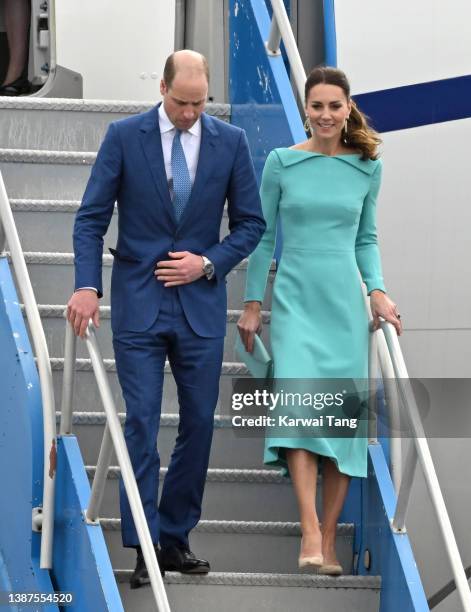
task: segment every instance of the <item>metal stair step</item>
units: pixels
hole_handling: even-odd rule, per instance
[[[103,405],[98,390],[94,374],[89,360],[85,360],[85,365],[90,366],[89,369],[82,369],[84,364],[82,359],[78,364],[79,369],[76,373],[76,382],[73,400],[73,410],[78,411],[89,411],[94,412],[103,410]],[[247,376],[247,370],[243,364],[224,362],[219,385],[219,398],[215,413],[226,412],[231,400],[233,379]],[[169,367],[164,370],[164,388],[163,411],[167,413],[178,413],[179,409],[175,382]],[[107,376],[116,408],[119,412],[125,412],[125,407],[113,360],[112,361],[112,368],[108,368]],[[63,359],[52,359],[54,391],[57,405],[61,406],[63,369]]]
[[[96,156],[95,152],[58,151],[50,150],[46,151],[25,149],[0,149],[0,169],[2,173],[9,198],[20,199],[27,198],[50,199],[80,199],[85,189]]]
[[[261,465],[260,468],[209,468],[207,472],[201,519],[208,520],[241,521],[296,522],[300,518],[290,479],[282,475],[282,471]],[[120,515],[119,494],[119,479],[122,472],[118,466],[111,466],[108,472],[101,511],[101,517],[115,517]],[[322,501],[323,497],[322,474],[319,474],[317,482],[316,505],[319,515],[322,516]],[[88,464],[85,468],[91,485],[96,470],[95,466]],[[160,467],[159,480],[162,483],[167,473],[167,467]]]
[[[91,100],[71,99],[22,98],[11,99],[0,99],[0,147],[80,151],[97,151],[109,123],[125,117],[150,110],[156,104],[152,102]],[[230,106],[225,104],[213,104],[206,104],[206,113],[227,121],[230,116]]]
[[[261,465],[259,469],[235,469],[209,468],[207,475],[202,510],[202,519],[209,520],[268,521],[272,522],[289,521],[297,521],[299,516],[295,499],[290,480],[282,475],[279,470],[265,469]],[[101,516],[120,516],[118,483],[121,472],[119,467],[113,465],[108,473],[101,512]],[[321,476],[318,480],[318,494],[316,499],[319,509],[322,503]],[[95,472],[95,467],[88,465],[86,471],[91,483]],[[167,471],[167,467],[161,467],[159,478],[162,483]]]
[[[299,523],[255,521],[222,521],[218,520],[208,521],[202,520],[190,534],[191,549],[198,555],[210,561],[211,569],[216,572],[299,573],[297,569],[301,532]],[[113,518],[101,518],[100,523],[104,533],[113,566],[125,569],[133,569],[136,561],[135,549],[123,548],[121,537],[121,520]],[[338,524],[337,529],[337,555],[346,575],[352,572],[354,524]]]
[[[214,467],[229,468],[237,467],[242,468],[257,468],[263,466],[263,453],[264,441],[263,437],[245,437],[239,434],[231,425],[230,417],[216,415],[210,459],[210,466]],[[100,416],[96,418],[93,412],[78,413],[85,418],[77,418],[77,414],[74,415],[73,433],[77,436],[83,459],[88,464],[96,463],[105,426],[105,419],[103,413],[95,413]],[[158,435],[158,446],[162,464],[168,463],[178,431],[178,415],[161,414],[160,427]],[[120,413],[121,419],[124,423],[124,414]]]
[[[73,253],[36,252],[24,252],[24,254],[37,303],[48,304],[64,304],[69,300],[74,288]],[[244,259],[226,276],[228,305],[228,309],[237,309],[242,307],[245,285],[245,278],[248,260]],[[113,259],[112,255],[104,254],[103,259],[103,279],[104,295],[101,301],[101,305],[109,305],[110,293],[109,289],[111,280],[111,268]],[[276,266],[272,263],[271,272],[268,279],[266,296],[263,308],[270,310],[272,287],[274,278],[273,273]]]
[[[64,314],[67,305],[38,304],[38,308],[41,318],[50,354],[60,358],[64,355],[65,323]],[[110,307],[104,306],[100,308],[100,326],[97,332],[102,358],[114,358],[114,353],[112,344],[111,315]],[[227,331],[225,339],[223,360],[233,362],[239,359],[235,351],[235,344],[237,336],[237,322],[242,312],[241,310],[228,310],[227,315]],[[266,346],[270,350],[269,329],[270,313],[263,311],[263,322],[262,337]],[[88,351],[84,342],[78,341],[77,346],[77,357],[88,357]]]
[[[205,576],[191,576],[168,572],[164,580],[171,608],[176,612],[187,610],[194,612],[284,612],[288,610],[298,612],[378,612],[380,599],[381,578],[377,576],[351,576],[327,577],[316,575],[240,573],[222,573],[212,572]],[[125,610],[147,612],[155,612],[155,603],[150,586],[135,590],[131,590],[128,583],[132,570],[120,570],[115,570]]]
[[[80,204],[80,200],[49,200],[11,199],[10,202],[23,250],[28,251],[42,251],[46,244],[50,250],[57,252],[69,252],[73,251],[72,240],[72,235],[75,216]],[[117,208],[111,220],[110,226],[104,239],[106,245],[115,246],[117,239]],[[221,238],[228,234],[228,218],[226,209],[223,217],[221,229]]]

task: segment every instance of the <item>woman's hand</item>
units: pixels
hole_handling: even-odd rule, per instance
[[[261,306],[261,302],[256,301],[245,302],[244,310],[237,324],[238,330],[246,351],[252,353],[254,345],[254,339],[255,333],[260,334],[262,329]]]
[[[398,311],[397,306],[386,294],[379,290],[373,290],[370,295],[370,305],[373,318],[373,329],[377,330],[380,326],[379,316],[394,325],[394,326],[399,337],[402,333],[402,328],[401,317]]]

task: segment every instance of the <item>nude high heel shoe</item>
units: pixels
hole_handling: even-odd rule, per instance
[[[311,571],[318,570],[322,567],[323,563],[323,555],[317,555],[315,556],[306,556],[298,558],[298,567],[299,569],[307,572]]]
[[[300,555],[298,559],[298,568],[305,572],[312,572],[318,570],[322,565],[324,560],[322,552],[321,554],[315,555]]]
[[[331,564],[322,564],[318,571],[319,574],[324,575],[338,576],[343,574],[343,570],[342,566],[338,563],[335,563]]]

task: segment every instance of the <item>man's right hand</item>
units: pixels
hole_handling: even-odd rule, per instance
[[[74,292],[67,305],[67,318],[74,329],[75,334],[83,338],[85,335],[89,320],[92,319],[94,326],[99,328],[99,302],[97,293],[93,290],[89,289],[82,289]]]

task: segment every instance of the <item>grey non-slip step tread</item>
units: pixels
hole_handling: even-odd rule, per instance
[[[377,590],[381,589],[381,576],[358,576],[348,575],[336,577],[317,575],[255,573],[211,572],[204,576],[194,576],[173,572],[166,572],[164,582],[168,584],[213,585],[252,586],[308,587],[315,588],[343,588]],[[118,582],[128,582],[133,570],[114,569],[114,573]]]
[[[194,612],[284,612],[288,610],[298,612],[379,612],[381,578],[347,576],[338,578],[332,577],[308,576],[285,574],[259,574],[218,573],[214,572],[205,577],[192,577],[188,580],[180,574],[175,575],[169,574],[164,580],[172,611],[179,612],[190,610]],[[124,606],[127,612],[155,612],[155,601],[150,588],[132,590],[124,583],[129,579],[132,569],[127,572],[119,570],[115,572]]]
[[[75,165],[81,165],[88,166],[93,165],[96,159],[97,153],[84,151],[59,151],[35,149],[14,149],[0,148],[0,161],[11,163],[25,163]]]
[[[216,468],[209,468],[207,472],[206,482],[233,483],[238,483],[242,482],[246,483],[283,484],[290,484],[290,480],[282,474],[280,470],[266,469]],[[118,466],[110,466],[108,473],[108,479],[119,479],[121,476],[121,468]],[[89,478],[93,477],[96,471],[96,466],[84,466]],[[167,467],[161,467],[159,475],[160,479],[164,478],[167,472]]]
[[[74,257],[73,253],[42,252],[38,252],[25,252],[23,253],[26,263],[33,264],[71,265],[74,265]],[[103,266],[108,267],[112,266],[113,260],[113,255],[103,254],[102,261]],[[233,270],[245,270],[248,265],[248,259],[246,258],[234,267]],[[9,251],[5,251],[0,254],[6,256],[10,262],[11,260],[11,255]],[[276,266],[274,259],[271,264],[270,269],[274,270]]]
[[[223,362],[221,374],[225,376],[246,376],[250,373],[244,364],[236,362]],[[93,370],[90,359],[82,358],[77,358],[75,364],[75,371],[89,371]],[[64,369],[64,358],[56,358],[50,358],[51,368],[54,371],[60,371]],[[114,359],[103,359],[103,364],[106,371],[111,372],[116,372],[116,365]],[[166,361],[164,369],[164,373],[171,373],[170,365]]]
[[[73,100],[30,98],[26,99],[12,98],[0,98],[0,147],[22,149],[52,151],[97,151],[111,122],[148,111],[156,105],[156,101]],[[31,188],[17,193],[23,197],[33,194],[37,196],[55,194],[58,198],[69,193],[64,184],[51,192],[46,181],[39,187],[35,182],[31,182]],[[226,122],[230,122],[231,108],[228,104],[208,103],[205,109],[206,113]],[[15,180],[10,177],[14,186],[19,177]],[[74,190],[74,196],[78,196],[79,190]]]
[[[22,198],[16,199],[14,198],[9,200],[13,212],[67,212],[76,213],[81,204],[81,200],[63,200],[41,199],[28,199]],[[224,206],[224,216],[227,216],[227,205]],[[115,204],[114,213],[117,213],[117,207]]]
[[[74,200],[28,199],[23,199],[10,199],[11,209],[15,212],[76,212],[80,206],[81,202],[80,200]],[[117,209],[115,205],[115,213]]]
[[[104,425],[107,420],[105,412],[91,411],[74,411],[72,417],[72,425]],[[160,417],[160,427],[177,427],[179,423],[179,415],[172,413],[162,413]],[[214,414],[214,426],[217,428],[228,427],[232,427],[232,417],[229,415]],[[125,421],[126,417],[126,413],[118,412],[118,417],[122,425]],[[56,420],[59,424],[61,417],[61,411],[56,411]]]
[[[36,244],[32,250],[25,250],[24,253],[37,303],[65,304],[69,300],[74,288],[74,258],[72,252],[59,252],[51,250],[45,252],[37,250]],[[227,276],[227,307],[231,309],[238,309],[242,307],[246,282],[247,260],[242,260]],[[108,306],[110,302],[110,288],[113,259],[111,255],[104,255],[102,262],[104,296],[100,303]],[[267,311],[270,307],[274,281],[275,265],[272,261],[272,270],[268,277],[266,294],[264,304]],[[0,256],[8,257],[10,262],[9,251],[5,250]],[[115,245],[115,239],[110,241],[110,246]]]
[[[65,304],[38,304],[37,306],[41,318],[62,318],[67,307]],[[237,322],[243,311],[239,309],[227,309],[227,322]],[[101,318],[106,319],[111,318],[111,306],[100,306],[99,309]],[[262,311],[262,323],[270,323],[270,311]],[[20,304],[22,310],[24,310],[24,305]]]
[[[233,534],[258,534],[288,536],[299,536],[301,531],[299,522],[251,521],[223,520],[200,520],[198,524],[192,531],[204,533]],[[103,530],[108,531],[121,531],[121,519],[117,518],[104,518],[100,517],[100,523]],[[337,536],[353,536],[355,527],[352,523],[339,523],[337,527]]]
[[[209,520],[254,521],[282,522],[299,520],[299,515],[291,481],[277,470],[270,469],[262,464],[262,454],[260,450],[258,463],[251,461],[251,465],[240,466],[235,463],[222,468],[219,462],[211,464],[206,476],[201,519]],[[106,480],[104,496],[100,514],[105,517],[119,517],[120,511],[118,479],[121,475],[119,468],[112,467]],[[170,460],[171,450],[161,449],[162,466],[167,466]],[[86,467],[88,479],[91,484],[96,471],[90,464]],[[168,472],[168,467],[160,467],[159,482],[163,482]],[[319,479],[317,499],[319,508],[322,500],[322,487]],[[96,451],[91,461],[96,462],[98,454]]]
[[[138,101],[70,99],[57,98],[9,97],[4,97],[0,99],[0,109],[26,110],[61,111],[90,112],[97,113],[122,113],[126,115],[132,114],[136,114],[148,111],[156,105],[156,101],[150,101],[146,102]],[[217,103],[207,103],[205,107],[205,112],[214,116],[226,116],[230,114],[231,108],[229,104]]]

